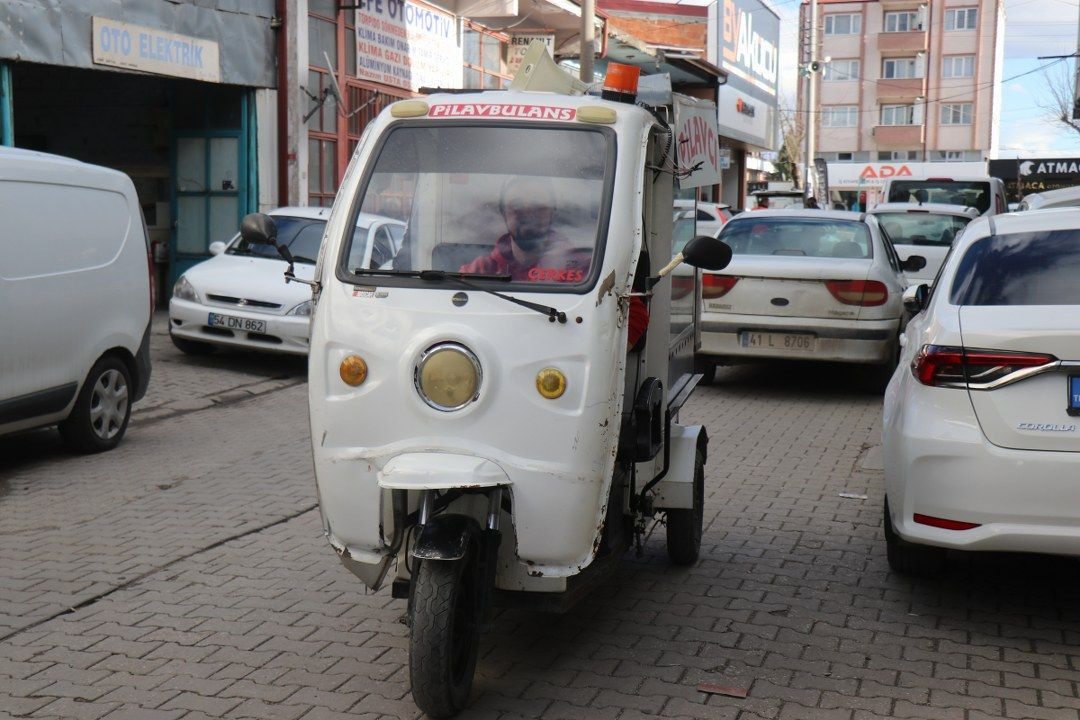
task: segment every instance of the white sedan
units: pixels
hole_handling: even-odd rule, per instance
[[[979,217],[979,212],[974,208],[965,206],[933,203],[916,204],[906,203],[880,203],[870,211],[882,225],[902,260],[916,254],[926,258],[926,265],[921,270],[905,273],[909,284],[932,283],[953,241],[973,219]]]
[[[932,291],[925,285],[909,288],[905,303],[916,315],[907,326],[900,366],[885,391],[883,428],[886,500],[884,517],[888,559],[895,571],[913,573],[932,572],[942,566],[947,548],[1080,555],[1080,283],[1080,213],[1073,209],[981,217],[970,224],[955,244]]]
[[[213,257],[189,269],[176,282],[169,308],[171,338],[176,347],[187,354],[205,354],[220,346],[305,355],[308,351],[310,316],[312,308],[310,287],[302,283],[286,283],[284,277],[286,264],[272,247],[245,243],[238,234],[227,243],[215,242],[209,247]],[[297,278],[311,280],[330,209],[314,207],[286,207],[269,212],[277,227],[277,242],[288,247],[296,261],[295,272]],[[350,260],[370,269],[386,265],[401,247],[406,224],[386,217],[361,213],[357,223],[357,252],[364,255]]]
[[[747,212],[735,217],[725,225],[718,238],[733,248],[733,260],[722,273],[703,273],[700,365],[708,378],[715,364],[766,358],[836,361],[872,366],[875,386],[882,387],[894,368],[902,322],[903,271],[918,269],[925,260],[915,255],[903,264],[873,217],[857,213],[803,209]]]

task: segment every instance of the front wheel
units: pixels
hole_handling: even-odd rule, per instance
[[[478,655],[481,606],[476,544],[460,560],[425,560],[420,563],[415,579],[410,640],[410,673],[413,698],[418,708],[432,718],[452,717],[465,708],[471,689]]]
[[[699,556],[703,533],[704,495],[704,457],[699,449],[695,458],[693,488],[693,507],[689,509],[675,509],[667,511],[667,546],[669,558],[673,564],[685,566],[694,564]]]
[[[108,356],[99,360],[91,369],[68,418],[59,425],[62,439],[74,450],[85,453],[95,453],[109,450],[117,446],[125,434],[130,419],[132,384],[130,372],[125,364],[116,356]]]

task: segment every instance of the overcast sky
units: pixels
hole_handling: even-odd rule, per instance
[[[1042,152],[1080,155],[1080,132],[1057,127],[1048,118],[1043,106],[1051,104],[1046,89],[1048,80],[1068,83],[1075,61],[1068,60],[1013,80],[1009,79],[1052,61],[1036,59],[1040,56],[1074,53],[1077,48],[1077,26],[1080,15],[1080,0],[1005,0],[1006,26],[1000,134],[1000,152],[1001,156],[1036,155]],[[781,103],[791,106],[795,99],[799,0],[764,0],[781,16]],[[681,0],[682,4],[709,5],[711,0]]]

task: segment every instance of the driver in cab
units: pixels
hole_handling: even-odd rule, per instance
[[[515,281],[577,284],[587,277],[591,260],[591,252],[574,248],[569,239],[553,229],[556,212],[555,193],[549,183],[534,178],[516,178],[509,181],[502,189],[499,206],[507,231],[496,240],[490,254],[479,257],[459,267],[461,273],[509,275]],[[648,324],[648,310],[641,297],[631,297],[629,308],[628,333],[628,347],[633,350],[643,336]]]

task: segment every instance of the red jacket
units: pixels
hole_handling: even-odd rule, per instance
[[[591,260],[591,252],[575,249],[566,238],[555,234],[543,255],[533,265],[525,265],[518,262],[512,251],[510,234],[505,234],[498,239],[489,255],[480,257],[460,267],[459,272],[477,274],[509,274],[513,280],[539,282],[556,282],[577,283],[583,281],[588,273]],[[633,297],[630,302],[628,324],[628,347],[633,348],[647,329],[649,316],[647,307],[641,297]]]

